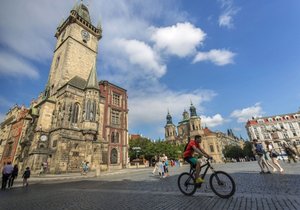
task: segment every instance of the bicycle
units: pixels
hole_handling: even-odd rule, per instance
[[[210,177],[209,182],[210,187],[215,194],[222,198],[228,198],[234,195],[236,188],[236,187],[235,183],[233,179],[230,175],[223,171],[215,171],[210,162],[210,159],[207,158],[205,164],[201,166],[201,169],[205,167],[207,168],[205,170],[201,177],[203,180],[205,176],[209,168],[210,168],[213,173],[212,173]],[[196,192],[197,188],[201,187],[202,183],[196,183],[195,174],[196,168],[191,166],[190,171],[189,173],[185,172],[179,175],[178,180],[178,186],[181,192],[185,195],[191,196],[192,195]]]

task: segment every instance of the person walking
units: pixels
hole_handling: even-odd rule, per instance
[[[275,150],[271,144],[268,140],[265,141],[267,152],[268,152],[273,164],[277,167],[281,174],[284,171],[283,168],[282,168],[277,160],[278,155],[279,155]]]
[[[13,186],[14,182],[14,179],[17,178],[19,169],[18,170],[18,166],[16,163],[13,168],[12,174],[11,175],[9,179],[8,185],[8,189],[9,189]]]
[[[3,167],[2,174],[2,185],[1,189],[4,190],[6,189],[7,183],[12,173],[13,169],[13,167],[10,161],[8,161],[6,165]]]
[[[265,141],[266,147],[267,147],[265,151],[264,156],[266,163],[266,165],[270,168],[272,168],[273,172],[276,172],[277,171],[276,167],[274,167],[271,163],[271,155],[267,145],[267,143],[271,146],[268,140]]]
[[[271,173],[269,169],[264,156],[265,152],[261,143],[260,145],[257,140],[258,139],[253,139],[252,144],[253,142],[253,152],[256,156],[257,162],[258,160],[258,165],[260,166],[261,170],[260,174],[268,173],[269,174]],[[267,172],[264,171],[264,168],[268,169],[267,170]]]
[[[23,177],[23,187],[26,186],[27,188],[28,184],[28,179],[30,178],[31,172],[29,167],[26,167],[26,169],[23,174],[22,179]]]
[[[297,161],[295,157],[296,153],[288,144],[287,146],[284,142],[283,146],[284,150],[288,157],[288,163],[291,163],[291,159],[292,160],[295,162],[293,163],[297,163]]]

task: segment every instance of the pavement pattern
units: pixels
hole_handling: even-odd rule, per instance
[[[78,174],[52,175],[46,175],[43,177],[32,177],[31,182],[29,187],[21,187],[19,179],[13,189],[0,192],[0,210],[37,209],[110,209],[116,210],[121,209],[140,209],[144,210],[151,209],[249,209],[273,209],[292,209],[296,210],[300,209],[300,163],[293,164],[281,163],[286,173],[259,174],[259,169],[256,162],[242,162],[238,163],[215,164],[215,169],[226,171],[234,178],[236,185],[236,192],[234,196],[228,199],[224,199],[220,198],[213,193],[208,185],[208,175],[206,181],[202,186],[193,196],[186,196],[181,193],[177,186],[177,179],[180,173],[188,171],[189,166],[177,167],[170,167],[170,176],[163,178],[152,174],[153,168],[137,169],[128,169],[103,173],[98,177],[94,177],[93,172],[84,177]]]

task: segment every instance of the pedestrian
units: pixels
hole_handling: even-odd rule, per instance
[[[279,170],[281,174],[284,171],[282,167],[280,165],[277,160],[278,155],[279,155],[275,150],[268,140],[265,141],[267,152],[268,152],[270,157],[271,157],[272,162]]]
[[[164,178],[164,165],[163,161],[161,157],[159,157],[158,167],[158,171],[160,178]]]
[[[288,163],[291,163],[291,159],[292,160],[295,162],[293,163],[297,163],[296,157],[294,156],[296,156],[296,152],[288,145],[287,146],[284,142],[283,146],[284,150],[288,157]]]
[[[264,156],[266,164],[269,168],[272,168],[273,172],[276,172],[277,170],[271,163],[271,159],[272,161],[271,157],[270,152],[268,149],[267,142],[269,143],[267,139],[265,142],[265,143],[267,147],[265,151]]]
[[[14,179],[17,178],[18,174],[19,169],[18,171],[18,166],[16,163],[13,168],[12,174],[11,175],[9,179],[8,187],[9,189],[13,186],[14,182]]]
[[[265,152],[263,148],[262,144],[258,143],[257,139],[253,139],[253,152],[256,156],[257,162],[258,160],[258,165],[260,166],[261,170],[260,174],[269,173],[267,174],[271,173],[269,169],[264,156]],[[264,171],[264,168],[268,169],[267,170],[267,172]]]
[[[23,187],[26,186],[27,188],[28,184],[28,179],[30,178],[31,172],[29,167],[26,167],[26,169],[23,174],[22,179],[23,177]]]
[[[39,175],[39,176],[43,174],[44,174],[44,163],[42,163],[40,168]]]
[[[163,157],[161,158],[163,158],[164,168],[164,177],[166,177],[170,174],[167,173],[169,173],[168,166],[169,164],[167,156],[164,154],[163,153]]]
[[[1,189],[4,190],[6,189],[6,186],[9,179],[12,173],[13,169],[13,167],[10,161],[8,161],[6,165],[3,167],[2,174],[2,185]]]
[[[155,164],[154,166],[154,170],[153,168],[152,174],[155,174],[156,171],[158,171],[158,161],[155,159],[153,160]]]

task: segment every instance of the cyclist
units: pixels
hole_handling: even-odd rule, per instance
[[[193,158],[194,152],[195,152],[199,154],[203,154],[205,157],[210,158],[212,157],[208,155],[200,145],[201,141],[201,137],[200,135],[196,135],[195,138],[195,140],[191,139],[187,145],[183,154],[184,158],[185,161],[191,164],[192,167],[196,168],[195,176],[196,182],[197,183],[202,183],[205,181],[199,176],[201,169],[201,160],[194,157]]]

